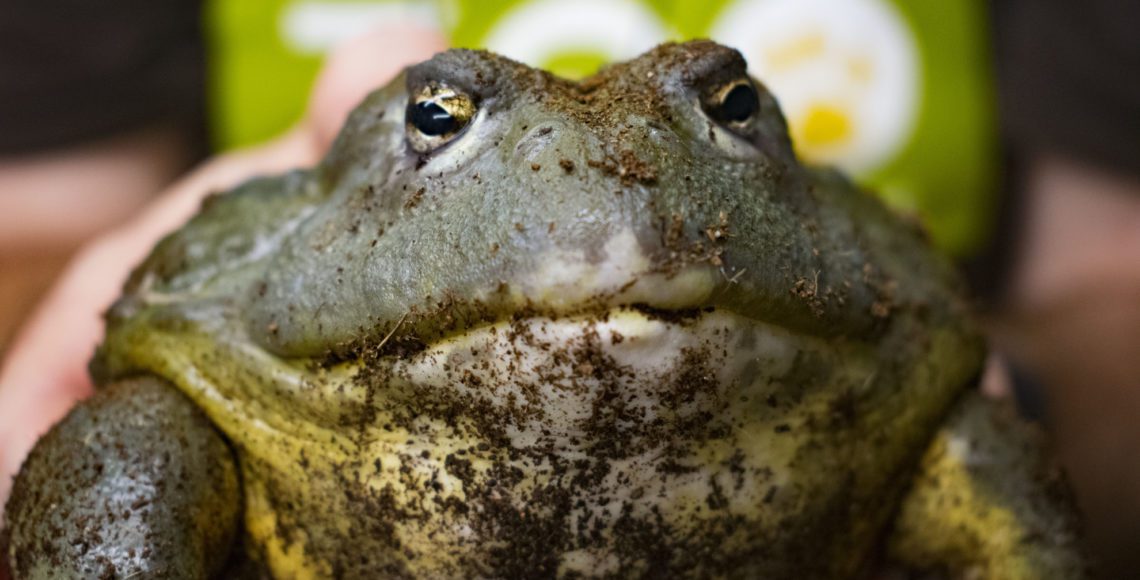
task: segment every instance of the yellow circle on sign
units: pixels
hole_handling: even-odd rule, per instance
[[[806,147],[824,147],[843,142],[848,139],[852,131],[851,121],[843,107],[819,103],[809,105],[801,118],[792,123],[794,141]]]

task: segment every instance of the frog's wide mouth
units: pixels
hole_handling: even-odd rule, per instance
[[[657,318],[679,320],[693,317],[700,312],[716,309],[735,312],[743,318],[759,318],[731,306],[734,281],[722,270],[702,262],[692,262],[680,267],[662,268],[649,257],[630,230],[624,230],[608,241],[599,256],[592,257],[582,250],[552,250],[535,257],[525,269],[502,273],[503,279],[476,278],[464,287],[436,291],[426,303],[411,303],[398,315],[392,308],[372,331],[364,333],[359,340],[334,346],[334,352],[347,354],[350,359],[361,354],[408,356],[437,343],[489,326],[520,323],[532,319],[606,320],[613,313],[624,310],[638,311]]]
[[[885,318],[874,314],[873,306],[881,297],[867,272],[852,275],[851,268],[797,267],[793,259],[761,259],[758,247],[714,253],[671,246],[632,227],[614,226],[614,230],[592,244],[547,245],[506,258],[479,257],[444,268],[435,257],[422,262],[394,261],[381,269],[345,270],[331,279],[303,272],[274,283],[258,285],[244,316],[252,337],[278,356],[318,358],[329,355],[337,361],[367,356],[413,353],[432,343],[489,324],[537,315],[552,317],[603,313],[610,309],[638,305],[658,311],[679,313],[713,308],[814,336],[870,336]]]
[[[711,313],[731,317],[740,324],[762,325],[805,337],[825,339],[839,333],[857,337],[866,325],[839,315],[802,308],[800,303],[788,308],[786,303],[800,301],[797,292],[808,297],[802,302],[811,302],[816,281],[790,282],[787,294],[774,301],[745,283],[740,271],[696,262],[674,270],[655,269],[643,263],[628,264],[628,260],[596,263],[575,262],[559,256],[539,261],[544,265],[513,284],[504,283],[467,293],[464,298],[452,293],[423,307],[412,306],[396,319],[386,320],[359,339],[334,346],[331,352],[335,361],[357,358],[406,358],[434,346],[483,329],[545,321],[582,320],[605,321],[618,314],[638,313],[649,319],[682,325]]]

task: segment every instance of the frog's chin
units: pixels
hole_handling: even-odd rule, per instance
[[[788,400],[788,388],[802,394],[808,385],[789,383],[803,351],[819,351],[825,365],[831,357],[827,346],[814,339],[722,310],[667,312],[618,306],[600,314],[559,317],[533,316],[487,325],[434,343],[416,354],[394,360],[387,375],[394,403],[424,410],[429,415],[447,408],[452,417],[478,413],[503,429],[518,447],[548,440],[559,446],[596,445],[607,437],[621,436],[623,445],[641,445],[650,440],[664,441],[684,432],[691,438],[699,432],[732,429],[740,414],[772,414],[765,401]],[[821,368],[821,382],[832,378]]]

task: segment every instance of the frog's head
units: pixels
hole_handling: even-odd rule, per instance
[[[411,68],[357,107],[317,174],[326,195],[319,208],[287,240],[270,265],[249,312],[255,336],[276,353],[303,356],[373,344],[399,327],[396,337],[425,343],[478,325],[525,315],[596,312],[627,305],[673,312],[712,308],[820,336],[873,334],[901,303],[899,277],[921,276],[902,262],[927,261],[912,232],[897,225],[879,205],[836,176],[804,169],[797,163],[777,102],[761,83],[749,77],[740,53],[708,41],[666,45],[579,82],[565,80],[490,53],[455,49]]]

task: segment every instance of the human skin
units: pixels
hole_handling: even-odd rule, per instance
[[[1007,296],[987,322],[993,346],[1039,382],[1046,400],[1046,422],[1056,442],[1058,455],[1067,469],[1086,520],[1089,542],[1103,562],[1105,577],[1124,577],[1140,563],[1133,544],[1140,530],[1140,464],[1136,460],[1140,446],[1140,290],[1140,181],[1057,154],[1040,154],[1030,161],[1026,180],[1025,229],[1018,248],[1020,258]]]
[[[17,155],[0,156],[0,226],[0,255],[64,250],[76,247],[85,241],[123,222],[151,196],[178,176],[190,162],[190,153],[174,126],[154,126],[78,145]]]
[[[93,388],[85,367],[103,331],[101,313],[113,302],[132,266],[142,260],[160,238],[177,227],[195,212],[203,196],[226,189],[255,175],[280,172],[295,167],[313,165],[325,152],[350,109],[373,87],[385,83],[406,65],[427,58],[447,45],[441,34],[434,30],[394,24],[383,26],[338,48],[327,60],[315,86],[305,118],[284,135],[264,145],[211,159],[172,186],[128,223],[101,236],[82,248],[15,338],[0,369],[0,517],[14,475],[32,445],[79,400],[91,395]]]
[[[0,154],[0,323],[0,356],[21,323],[67,264],[70,257],[84,242],[125,222],[157,193],[171,184],[197,160],[184,130],[172,122],[157,122],[102,138],[40,150]]]

